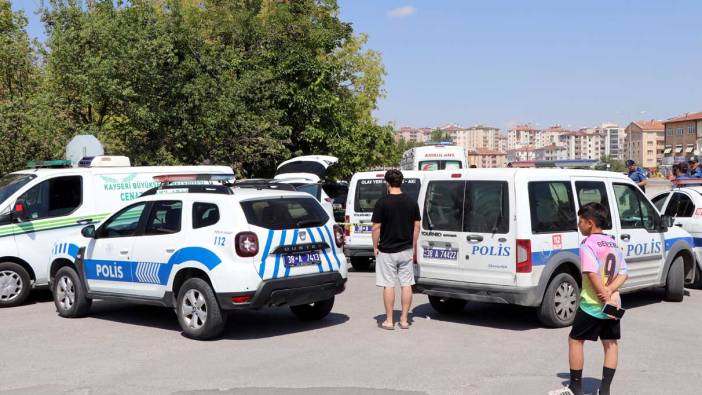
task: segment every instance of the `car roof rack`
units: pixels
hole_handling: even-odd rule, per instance
[[[296,188],[292,184],[280,182],[279,180],[269,179],[248,179],[244,180],[238,180],[233,183],[233,187],[261,190],[265,189],[274,190],[279,190],[296,191]]]
[[[180,173],[176,174],[167,174],[154,176],[153,179],[161,185],[150,189],[142,193],[140,197],[159,194],[184,193],[201,193],[224,194],[231,195],[233,192],[230,187],[235,179],[235,175],[226,173],[197,173],[195,174]]]

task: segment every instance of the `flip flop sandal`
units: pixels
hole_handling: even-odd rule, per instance
[[[379,326],[379,328],[386,330],[393,330],[395,329],[394,324],[391,326],[389,326],[384,323],[381,323],[377,326]]]

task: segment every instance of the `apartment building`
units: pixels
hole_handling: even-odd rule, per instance
[[[532,147],[536,146],[541,130],[533,127],[528,124],[524,124],[522,125],[517,125],[508,131],[507,140],[507,147],[508,151],[517,150],[524,147]]]
[[[529,145],[527,146],[521,146],[517,148],[513,149],[508,149],[507,154],[507,162],[524,161],[535,161],[535,147]]]
[[[625,148],[625,140],[626,134],[624,129],[613,123],[603,123],[596,128],[595,132],[599,134],[602,140],[601,143],[601,156],[609,156],[615,159],[623,160],[626,152]]]
[[[432,128],[421,128],[401,127],[400,129],[395,131],[395,137],[397,140],[401,139],[405,141],[410,142],[422,143],[430,140]]]
[[[497,150],[501,152],[506,153],[508,149],[508,137],[505,135],[499,135],[498,138],[497,146]]]
[[[664,131],[664,155],[663,162],[668,165],[674,162],[685,160],[691,156],[700,154],[699,150],[702,145],[702,111],[695,113],[688,113],[663,121]]]
[[[498,143],[498,139],[500,135],[500,132],[498,128],[480,125],[466,128],[460,128],[455,131],[455,138],[454,143],[465,148],[468,151],[475,151],[479,149],[487,149],[495,151],[499,150]]]
[[[479,168],[495,168],[506,167],[507,161],[507,157],[506,153],[491,149],[485,148],[479,148],[475,150],[467,152],[468,161],[469,165],[478,167]]]
[[[567,149],[567,159],[590,159],[599,160],[604,152],[603,147],[603,140],[600,134],[595,128],[584,128],[577,131],[564,133],[559,136],[559,143]]]
[[[536,148],[534,150],[534,157],[533,159],[538,161],[543,160],[548,161],[561,160],[565,160],[569,159],[568,154],[568,150],[565,146],[557,144],[552,144],[547,146]]]
[[[625,155],[625,159],[631,159],[641,166],[647,168],[655,168],[662,164],[665,141],[664,126],[662,122],[657,120],[641,120],[632,122],[625,128],[626,138],[624,146]]]

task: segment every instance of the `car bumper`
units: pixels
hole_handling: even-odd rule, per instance
[[[362,246],[357,247],[346,245],[344,247],[344,254],[348,257],[372,257],[374,256],[372,247]]]
[[[519,288],[511,286],[504,286],[473,283],[469,283],[445,280],[422,278],[418,278],[414,290],[432,296],[433,296],[471,301],[523,305],[524,306],[536,306],[540,304],[541,298],[537,287],[523,287]]]
[[[261,307],[291,305],[302,305],[328,299],[344,291],[347,279],[343,278],[339,272],[325,273],[306,275],[277,279],[272,279],[263,281],[256,292],[218,293],[217,297],[222,309],[227,310],[259,308]],[[247,303],[234,303],[232,297],[253,296]]]

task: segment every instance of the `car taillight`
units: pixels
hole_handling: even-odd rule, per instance
[[[350,236],[351,234],[351,230],[350,217],[351,216],[347,215],[345,217],[345,226],[344,224],[345,232],[345,236]]]
[[[252,300],[254,295],[252,294],[247,294],[245,295],[233,296],[231,299],[233,304],[239,304],[246,303]]]
[[[345,242],[345,236],[344,231],[341,226],[337,225],[334,225],[334,233],[336,246],[339,248],[342,248]]]
[[[252,257],[258,254],[259,248],[258,239],[255,233],[251,232],[241,232],[236,235],[235,240],[235,244],[236,252],[239,256],[244,257]]]
[[[516,257],[516,273],[531,273],[532,269],[531,240],[525,239],[527,240],[517,240],[516,243],[517,250]]]

